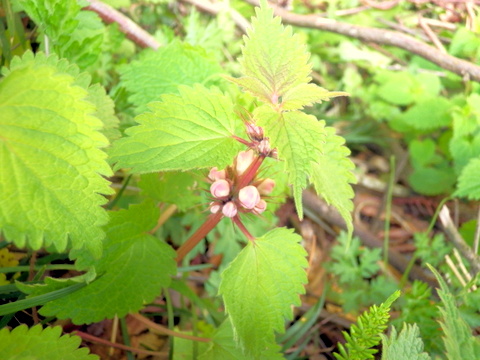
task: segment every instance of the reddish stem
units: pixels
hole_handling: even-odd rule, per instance
[[[197,230],[188,240],[177,249],[177,256],[176,261],[179,262],[213,229],[219,222],[222,219],[223,215],[221,211],[220,211],[215,214],[210,214],[206,221]]]
[[[260,155],[252,162],[250,166],[240,178],[238,184],[238,189],[241,189],[251,183],[255,177],[259,168],[263,162],[266,156]]]
[[[241,221],[238,215],[234,217],[233,216],[233,221],[247,238],[248,240],[253,242],[255,239],[249,232],[242,222]]]
[[[239,142],[249,147],[252,147],[253,145],[252,143],[246,140],[235,135],[232,135],[233,138]]]

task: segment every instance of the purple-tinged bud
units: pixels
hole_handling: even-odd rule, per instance
[[[217,167],[213,167],[210,171],[208,177],[211,181],[214,181],[222,179],[226,179],[226,171],[224,170],[218,170]]]
[[[267,178],[268,179],[264,179],[257,187],[258,190],[261,195],[266,195],[270,194],[273,190],[275,186],[275,182],[273,179]]]
[[[212,214],[216,214],[221,209],[221,205],[217,204],[219,203],[211,202],[210,205],[210,211]]]
[[[278,152],[276,148],[275,148],[271,150],[268,156],[269,156],[274,159],[278,159]]]
[[[247,133],[252,140],[261,141],[264,137],[264,135],[263,128],[256,125],[252,123],[247,123],[246,125]]]
[[[266,200],[260,200],[258,204],[254,207],[253,212],[257,214],[261,214],[262,213],[266,210],[267,204],[265,201]]]
[[[247,209],[253,209],[260,201],[260,195],[258,189],[254,186],[252,184],[241,189],[238,196],[240,202],[243,207]]]
[[[211,194],[216,198],[222,198],[228,196],[230,193],[230,187],[229,183],[225,180],[223,179],[219,179],[221,180],[217,180],[211,185],[210,190]]]
[[[236,168],[238,175],[242,175],[249,167],[252,163],[253,163],[255,155],[253,150],[250,150],[246,151],[242,151],[237,155],[236,162]]]
[[[223,206],[222,211],[223,215],[227,216],[225,217],[233,218],[237,213],[237,206],[232,202],[228,202]]]

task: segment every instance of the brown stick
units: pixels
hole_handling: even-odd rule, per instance
[[[142,47],[149,47],[156,50],[162,45],[151,35],[126,16],[103,2],[96,0],[86,0],[91,4],[84,8],[84,9],[96,12],[106,23],[111,23],[116,22],[119,26],[121,31],[125,33],[127,37]]]
[[[312,28],[331,32],[362,40],[362,41],[398,47],[420,56],[445,69],[457,74],[470,80],[480,82],[480,66],[476,65],[472,63],[441,52],[435,48],[407,35],[392,31],[383,29],[366,27],[339,22],[335,20],[322,18],[316,15],[303,15],[295,14],[281,8],[273,6],[274,13],[281,18],[284,23],[302,27]],[[258,6],[259,2],[256,0],[244,0],[253,5]]]
[[[346,226],[344,220],[336,210],[328,205],[315,194],[308,190],[303,192],[303,201],[304,207],[317,214],[328,222],[345,230]],[[383,248],[383,242],[378,238],[361,223],[355,223],[354,235],[358,236],[365,245],[372,248]],[[408,266],[409,261],[403,256],[393,249],[389,249],[388,253],[389,263],[398,270],[403,273]],[[423,281],[429,284],[433,287],[438,287],[436,280],[432,277],[427,275],[419,266],[414,265],[410,273],[410,278]]]

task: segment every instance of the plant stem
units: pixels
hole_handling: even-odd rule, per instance
[[[246,140],[235,135],[232,136],[232,137],[239,142],[249,147],[252,147],[253,144],[250,142]]]
[[[238,184],[238,189],[241,189],[249,184],[255,177],[259,168],[263,162],[266,156],[260,155],[252,162],[250,166],[240,178]]]
[[[176,261],[179,262],[213,229],[219,222],[223,216],[222,212],[219,211],[218,213],[209,215],[207,219],[195,233],[183,244],[177,250],[177,256]]]
[[[241,221],[238,215],[234,217],[233,216],[233,221],[247,238],[248,240],[253,242],[255,239],[249,232]]]

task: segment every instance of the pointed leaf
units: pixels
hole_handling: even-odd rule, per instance
[[[430,360],[431,358],[427,353],[423,352],[424,346],[423,342],[420,336],[420,332],[418,326],[415,324],[412,325],[404,323],[402,330],[397,336],[396,328],[392,327],[389,338],[383,334],[381,334],[383,348],[382,351],[382,360]]]
[[[193,46],[175,41],[166,46],[162,47],[156,51],[150,50],[145,50],[142,57],[120,68],[121,80],[120,85],[125,87],[130,94],[129,100],[135,105],[137,114],[147,111],[147,104],[153,101],[158,101],[161,95],[173,93],[178,94],[178,85],[187,85],[192,86],[198,82],[208,87],[216,78],[217,82],[222,69],[217,62],[208,57],[204,49],[198,46]]]
[[[17,359],[38,359],[61,360],[65,359],[74,360],[92,360],[99,359],[98,355],[89,354],[88,348],[79,348],[81,342],[81,338],[77,336],[65,335],[62,336],[62,327],[58,326],[42,329],[42,325],[37,325],[31,328],[24,325],[20,325],[11,331],[7,328],[0,329],[0,352],[2,359],[8,359],[12,360]]]
[[[305,292],[303,285],[307,280],[304,268],[307,266],[306,253],[300,243],[302,237],[285,228],[278,228],[269,232],[262,237],[250,242],[223,273],[219,291],[224,300],[226,311],[229,315],[239,342],[246,354],[259,359],[264,351],[279,348],[275,343],[275,332],[284,332],[284,319],[292,319],[292,312],[291,305],[300,305],[300,300],[298,295]]]
[[[149,105],[152,112],[139,115],[136,119],[141,124],[127,130],[128,137],[121,139],[114,144],[111,152],[112,162],[117,162],[116,168],[132,168],[133,172],[143,173],[148,172],[174,170],[186,170],[197,168],[214,167],[223,168],[232,162],[234,156],[238,151],[241,145],[232,137],[235,128],[236,118],[232,109],[232,103],[228,97],[218,92],[209,90],[202,86],[198,85],[192,88],[183,86],[179,88],[180,95],[164,95],[161,102],[154,102]]]
[[[267,106],[263,106],[256,109],[254,113],[258,125],[264,127],[265,135],[270,138],[271,146],[277,148],[279,158],[285,161],[285,169],[289,176],[289,181],[292,185],[295,202],[299,217],[303,218],[303,211],[301,199],[302,191],[308,184],[309,180],[314,184],[318,194],[324,197],[327,202],[335,206],[345,220],[351,230],[351,218],[350,211],[354,208],[351,199],[354,195],[350,183],[355,183],[355,178],[351,171],[354,167],[352,162],[348,158],[349,150],[345,147],[343,138],[336,135],[333,128],[325,126],[323,121],[318,121],[315,117],[296,111],[280,113]]]
[[[113,213],[111,222],[107,225],[107,237],[105,244],[104,256],[99,261],[94,261],[88,256],[83,253],[76,263],[86,266],[91,264],[95,265],[97,272],[101,276],[85,287],[66,297],[48,303],[38,311],[45,316],[55,316],[61,319],[70,318],[76,324],[90,323],[113,317],[117,314],[120,318],[128,313],[137,311],[145,304],[153,300],[160,292],[162,288],[169,285],[171,276],[175,273],[176,268],[175,259],[175,253],[171,247],[151,235],[146,233],[156,225],[159,213],[158,208],[151,202],[139,205],[133,205],[127,210],[121,210]],[[31,296],[43,292],[50,291],[55,284],[50,282],[47,286],[39,287],[32,287]],[[59,281],[52,278],[53,282]]]
[[[256,16],[252,20],[252,27],[248,29],[245,38],[245,45],[242,50],[243,55],[240,62],[244,76],[238,79],[228,78],[262,101],[286,110],[293,110],[341,95],[347,95],[343,93],[331,93],[310,82],[311,65],[309,61],[310,55],[298,34],[293,34],[291,26],[283,27],[281,19],[273,16],[273,10],[267,6],[265,1],[260,8],[256,8]]]
[[[65,251],[69,239],[73,248],[86,247],[98,256],[101,252],[101,240],[105,236],[100,226],[107,222],[108,217],[102,206],[106,201],[99,193],[112,194],[107,182],[101,175],[110,176],[112,172],[105,160],[106,156],[99,148],[107,145],[109,141],[98,131],[102,126],[102,122],[91,114],[95,112],[95,106],[85,100],[88,95],[86,90],[74,84],[77,79],[55,67],[56,58],[35,57],[28,52],[22,60],[17,60],[0,84],[0,156],[2,167],[0,174],[0,193],[4,194],[0,199],[0,228],[7,239],[22,247],[27,244],[35,249],[53,244],[58,251]],[[66,65],[65,60],[58,65]]]

